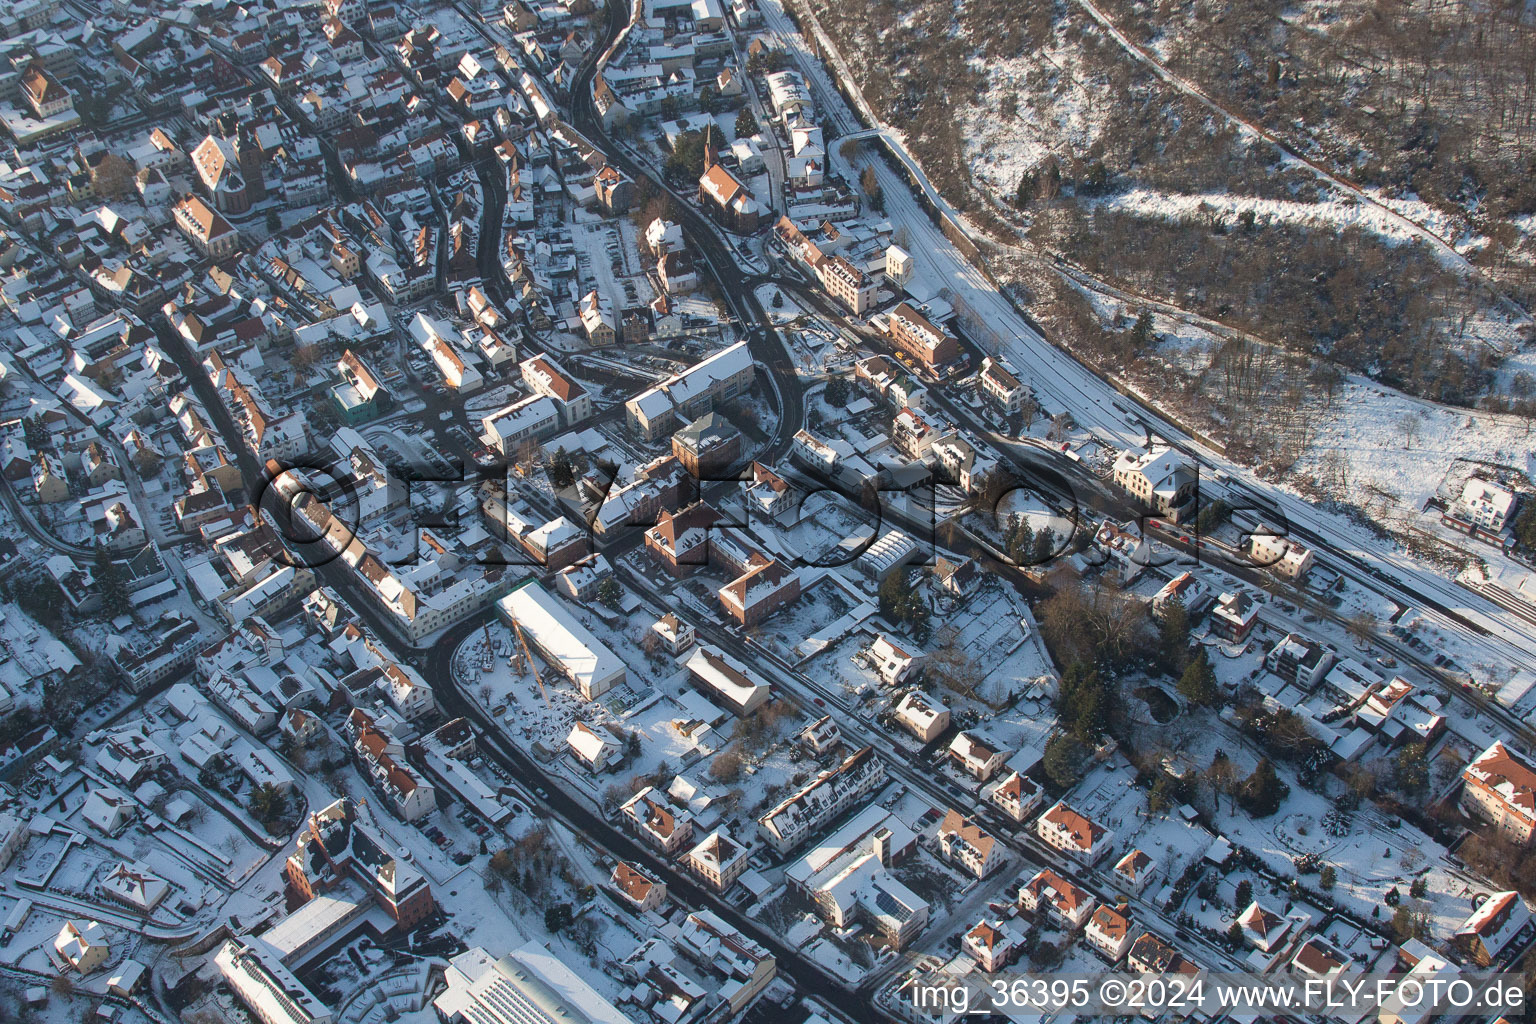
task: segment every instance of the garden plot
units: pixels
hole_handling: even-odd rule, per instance
[[[964,526],[977,532],[999,548],[1004,546],[1007,531],[1013,516],[1017,515],[1021,523],[1027,524],[1034,535],[1038,536],[1049,528],[1055,540],[1051,547],[1052,552],[1059,551],[1077,528],[1071,519],[1063,515],[1044,497],[1026,487],[1019,487],[1005,493],[998,501],[995,509],[985,506],[985,502],[978,500],[977,508],[963,520]]]
[[[63,867],[66,855],[72,848],[69,835],[56,829],[45,836],[32,836],[15,858],[11,866],[15,878],[37,885],[45,885],[51,881],[55,873]]]
[[[1161,883],[1176,880],[1188,864],[1200,858],[1215,838],[1199,825],[1186,822],[1179,818],[1148,814],[1145,793],[1133,784],[1134,771],[1121,759],[1117,758],[1088,775],[1066,798],[1072,807],[1102,826],[1115,832],[1113,858],[1138,848],[1158,862],[1158,878],[1146,892],[1150,895]]]
[[[1018,594],[1002,586],[989,586],[976,595],[965,607],[934,627],[927,648],[930,652],[953,653],[981,673],[974,683],[974,696],[992,708],[1004,703],[1013,695],[1026,693],[1037,680],[1054,674],[1054,669],[1039,643],[1033,641],[1035,632],[1026,603]]]
[[[1255,854],[1268,871],[1287,879],[1297,876],[1297,858],[1313,854],[1316,866],[1299,878],[1303,887],[1320,889],[1317,867],[1332,865],[1338,877],[1331,898],[1360,918],[1369,918],[1391,888],[1398,888],[1406,905],[1413,878],[1423,877],[1427,887],[1422,903],[1434,935],[1447,938],[1471,911],[1470,895],[1488,890],[1448,865],[1444,848],[1407,823],[1391,828],[1377,812],[1367,807],[1345,817],[1340,825],[1328,827],[1337,801],[1302,787],[1290,765],[1275,763],[1276,773],[1291,789],[1275,815],[1255,819],[1226,796],[1207,797],[1202,775],[1219,748],[1228,755],[1240,779],[1252,772],[1262,755],[1247,739],[1228,727],[1215,727],[1205,713],[1185,713],[1166,726],[1146,725],[1143,732],[1150,749],[1166,750],[1174,768],[1193,772],[1203,793],[1199,804],[1210,811],[1216,831]],[[1128,767],[1115,772],[1103,768],[1088,776],[1066,799],[1077,809],[1117,832],[1116,849],[1122,852],[1134,844],[1157,857],[1153,844],[1168,856],[1163,877],[1166,882],[1177,877],[1179,865],[1202,852],[1210,837],[1173,819],[1147,818],[1145,793],[1131,785]]]
[[[876,634],[866,630],[858,630],[843,637],[800,665],[801,670],[819,682],[839,687],[843,692],[843,699],[852,707],[865,699],[879,699],[883,685],[878,675],[863,654],[875,640]]]
[[[52,945],[68,916],[48,908],[35,906],[19,931],[4,945],[0,947],[0,962],[12,967],[52,975],[57,973],[43,949]],[[0,903],[0,909],[7,915],[15,908],[15,899],[8,899]],[[108,927],[108,940],[123,937],[116,929]]]
[[[220,872],[231,884],[245,877],[266,859],[264,853],[220,811],[204,799],[196,790],[188,789],[172,793],[171,800],[180,799],[193,809],[179,825],[160,831],[159,836],[168,848],[180,856],[197,860],[203,869]]]

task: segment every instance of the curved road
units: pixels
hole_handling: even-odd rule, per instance
[[[771,461],[788,450],[793,433],[804,420],[804,402],[793,359],[756,296],[755,287],[765,279],[756,272],[745,272],[738,264],[735,253],[722,237],[721,229],[704,216],[698,208],[679,197],[679,214],[686,236],[743,328],[754,358],[772,376],[779,401],[779,427],[764,456]],[[636,181],[648,180],[661,192],[672,191],[652,170],[636,161],[607,135],[596,109],[591,82],[626,23],[627,8],[618,0],[607,3],[607,22],[604,36],[578,70],[571,87],[572,124],[588,138],[601,145],[611,164]]]

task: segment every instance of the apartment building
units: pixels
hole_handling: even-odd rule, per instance
[[[719,403],[741,395],[750,387],[755,375],[755,367],[747,343],[743,341],[730,346],[647,390],[625,404],[628,427],[642,440],[653,441],[669,434],[682,424],[695,419],[712,410]]]
[[[1071,808],[1063,801],[1059,801],[1038,818],[1036,831],[1040,838],[1052,847],[1065,853],[1086,866],[1091,866],[1107,854],[1114,838],[1114,834]]]
[[[930,370],[953,361],[959,354],[958,340],[945,329],[935,324],[904,300],[887,315],[887,334],[894,345]]]
[[[838,815],[884,785],[886,776],[883,766],[870,747],[864,747],[851,755],[835,768],[821,772],[816,778],[759,818],[759,833],[764,840],[781,854],[789,852]]]
[[[1464,784],[1461,802],[1462,809],[1496,826],[1502,836],[1521,845],[1530,845],[1536,834],[1536,768],[1500,741],[1494,743],[1464,768],[1462,774]]]
[[[872,305],[879,286],[874,277],[865,273],[841,255],[823,255],[815,264],[815,270],[824,290],[835,298],[856,315],[863,315]]]

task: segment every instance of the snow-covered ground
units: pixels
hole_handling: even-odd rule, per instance
[[[1091,201],[1095,205],[1143,216],[1176,221],[1206,220],[1213,216],[1231,219],[1250,211],[1259,227],[1273,222],[1339,231],[1356,228],[1396,244],[1418,240],[1422,236],[1398,217],[1379,207],[1359,201],[1352,196],[1330,192],[1315,202],[1276,200],[1227,193],[1173,194],[1137,186],[1123,193]],[[1487,242],[1479,236],[1467,237],[1451,217],[1417,199],[1382,200],[1396,212],[1457,241],[1459,251],[1472,252]]]

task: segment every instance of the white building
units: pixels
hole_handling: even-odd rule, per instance
[[[1312,551],[1304,546],[1276,533],[1271,527],[1260,523],[1249,536],[1248,547],[1248,556],[1255,566],[1266,569],[1289,580],[1300,581],[1315,563]]]
[[[1084,930],[1084,938],[1090,945],[1101,953],[1112,963],[1117,961],[1128,952],[1134,939],[1130,919],[1117,910],[1105,905],[1097,908],[1091,916]]]
[[[883,766],[870,747],[865,747],[846,758],[838,767],[823,772],[814,780],[764,814],[758,821],[760,836],[780,853],[786,853],[808,838],[810,834],[885,784],[886,778]]]
[[[565,607],[536,582],[528,581],[498,601],[498,611],[505,620],[515,624],[531,648],[548,664],[564,675],[581,693],[585,699],[592,700],[626,681],[625,664]]]
[[[1037,784],[1017,771],[1013,771],[1003,778],[984,787],[981,792],[982,797],[1000,809],[1016,822],[1023,822],[1043,801],[1043,792]]]
[[[622,753],[618,744],[611,739],[603,736],[582,722],[577,721],[573,726],[567,738],[567,744],[575,760],[592,773],[597,773],[607,770],[609,766],[618,760]]]
[[[868,652],[882,683],[887,686],[894,686],[904,681],[921,666],[924,657],[923,652],[910,645],[899,645],[882,632],[875,640]]]
[[[997,748],[992,744],[968,732],[959,732],[951,742],[948,751],[952,763],[979,781],[986,783],[1007,759],[1008,752]]]
[[[899,950],[919,934],[929,919],[930,905],[896,878],[889,870],[916,849],[916,836],[897,817],[878,805],[864,809],[834,834],[816,843],[808,853],[785,869],[785,882],[814,901],[822,917],[838,929],[862,922],[877,931],[886,942]]]
[[[1179,453],[1171,448],[1144,452],[1125,450],[1117,459],[1113,468],[1113,481],[1132,496],[1161,515],[1177,520],[1187,511],[1187,504],[1197,485],[1198,476]]]
[[[925,743],[934,741],[949,727],[951,716],[950,710],[940,701],[918,690],[913,690],[905,695],[895,707],[894,712],[897,722]]]
[[[725,828],[720,828],[710,834],[689,850],[684,859],[684,865],[688,870],[718,893],[726,892],[748,867],[749,849],[734,839]]]
[[[1005,858],[1004,848],[990,834],[965,818],[957,810],[949,809],[940,824],[937,835],[941,851],[945,859],[964,868],[977,878],[985,878],[1000,866]]]
[[[55,952],[71,967],[82,975],[87,975],[104,965],[110,953],[106,932],[98,921],[67,919],[54,941]]]
[[[544,946],[532,941],[497,960],[479,946],[452,957],[443,977],[448,987],[432,1002],[439,1019],[447,1024],[635,1024]]]
[[[125,862],[120,862],[108,871],[99,884],[100,893],[106,898],[125,905],[138,913],[147,914],[162,902],[170,892],[170,886],[165,880],[153,874],[142,865],[130,865]]]
[[[1050,869],[1041,869],[1022,886],[1018,894],[1019,904],[1026,910],[1055,916],[1072,928],[1077,928],[1085,925],[1097,902],[1090,894]]]
[[[743,341],[726,348],[684,371],[665,380],[627,402],[625,407],[629,427],[644,440],[654,440],[672,432],[678,425],[691,421],[712,410],[717,403],[744,394],[754,378],[754,364],[747,343]]]
[[[1037,833],[1048,845],[1064,852],[1081,863],[1091,866],[1107,853],[1115,835],[1071,808],[1063,801],[1059,801],[1038,818]]]
[[[248,937],[242,940],[227,940],[214,958],[225,982],[262,1024],[329,1024],[332,1018],[329,1008],[294,975],[270,946],[258,937]]]
[[[1517,503],[1517,494],[1502,485],[1477,477],[1471,477],[1466,482],[1459,500],[1448,509],[1445,517],[1447,521],[1471,532],[1497,535],[1503,532]]]
[[[529,441],[539,442],[555,435],[561,428],[561,407],[547,395],[537,394],[524,397],[481,418],[482,438],[505,457],[516,458],[522,445]]]
[[[710,645],[700,644],[678,662],[688,671],[693,684],[713,702],[739,717],[750,715],[769,699],[770,685],[744,665],[721,650]]]

